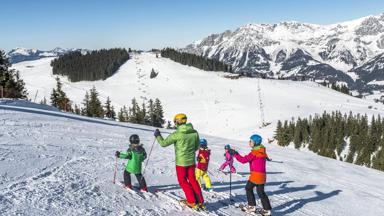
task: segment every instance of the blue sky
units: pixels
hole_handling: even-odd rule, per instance
[[[229,29],[233,29],[248,23],[274,23],[293,20],[310,23],[327,24],[354,19],[369,15],[384,13],[384,0],[378,0],[151,0],[60,0],[0,0],[0,49],[10,50],[15,47],[37,48],[45,50],[57,47],[94,49],[116,47],[131,47],[137,49],[161,48],[166,46],[181,47],[212,33],[219,33]]]

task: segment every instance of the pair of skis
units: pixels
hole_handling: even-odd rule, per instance
[[[160,197],[169,201],[175,204],[179,205],[188,210],[195,213],[196,214],[204,216],[208,216],[210,215],[208,210],[199,208],[198,209],[194,209],[187,205],[185,201],[180,197],[170,192],[160,191],[159,190],[156,194]]]

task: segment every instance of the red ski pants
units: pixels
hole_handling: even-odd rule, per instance
[[[176,171],[179,184],[183,190],[185,194],[188,203],[204,203],[204,200],[200,186],[196,179],[195,174],[195,165],[190,165],[192,166],[185,166],[187,167],[180,166],[176,166]]]

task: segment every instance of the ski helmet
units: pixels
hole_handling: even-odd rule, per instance
[[[129,140],[131,144],[140,144],[140,139],[138,135],[136,134],[134,134],[130,136]]]
[[[200,139],[200,146],[202,147],[206,147],[207,145],[207,140],[205,139]]]
[[[255,134],[251,136],[250,139],[251,140],[256,144],[259,145],[262,143],[262,137],[260,135],[256,134]]]
[[[176,125],[178,125],[185,124],[187,121],[187,116],[185,114],[181,113],[175,115],[173,120]]]
[[[230,145],[228,144],[226,145],[225,145],[224,149],[227,149],[225,150],[230,149]]]

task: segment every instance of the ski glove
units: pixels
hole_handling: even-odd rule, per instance
[[[229,150],[230,154],[231,155],[235,155],[239,153],[235,150],[233,149],[232,149]]]
[[[266,157],[267,162],[268,161],[272,161],[272,159],[268,157]]]
[[[116,151],[115,154],[116,157],[119,157],[120,156],[120,152],[118,151]]]
[[[161,136],[161,134],[159,130],[160,129],[156,129],[154,133],[155,138],[156,137]]]

